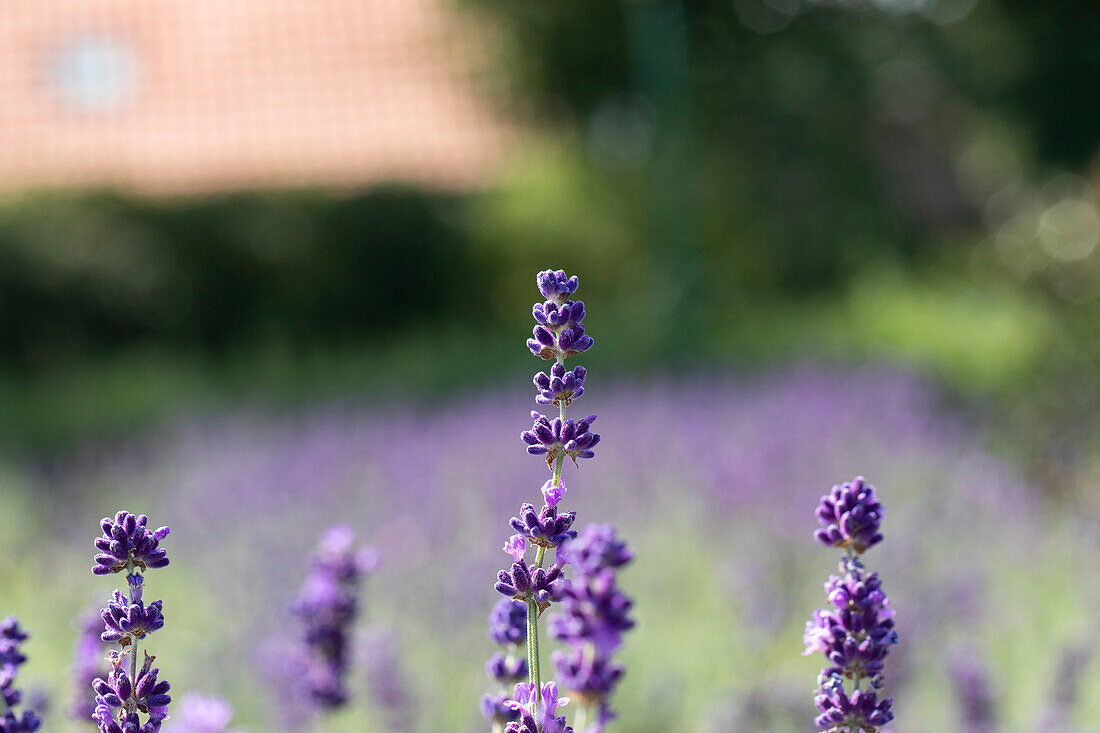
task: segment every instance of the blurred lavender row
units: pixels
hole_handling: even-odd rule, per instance
[[[620,516],[622,532],[638,539],[638,556],[660,565],[655,577],[672,577],[699,559],[661,546],[669,522],[680,522],[706,535],[707,556],[717,567],[711,583],[729,602],[731,617],[701,619],[704,624],[736,623],[798,656],[802,617],[812,605],[825,566],[807,565],[804,540],[815,527],[808,512],[834,477],[862,473],[891,488],[891,550],[878,567],[895,580],[894,601],[908,644],[896,654],[890,685],[901,704],[920,705],[922,697],[904,692],[930,663],[946,671],[952,650],[983,630],[995,593],[987,578],[1006,564],[1029,561],[1041,547],[1046,523],[1044,502],[1013,468],[992,455],[978,421],[943,409],[938,390],[912,374],[890,368],[830,369],[800,366],[756,378],[706,377],[606,383],[593,393],[593,407],[606,416],[600,462],[587,462],[572,474],[578,510],[588,516]],[[496,393],[456,399],[444,408],[336,404],[291,415],[252,411],[191,417],[120,456],[113,446],[110,459],[91,451],[70,467],[72,486],[96,485],[152,497],[157,512],[189,520],[176,544],[199,576],[236,578],[223,599],[242,619],[220,648],[243,659],[256,659],[259,640],[278,636],[284,617],[261,609],[285,608],[305,573],[305,557],[318,534],[335,520],[347,523],[388,558],[376,581],[371,614],[397,629],[408,654],[395,678],[415,678],[416,634],[480,640],[491,592],[479,593],[498,563],[494,509],[519,502],[530,492],[529,462],[514,446],[514,411],[523,396]],[[760,719],[779,730],[812,717],[813,709],[796,710],[806,672],[796,668],[765,690],[745,686],[748,682],[707,678],[708,689],[689,693],[722,698],[695,712],[698,731],[710,720]],[[403,729],[416,729],[445,708],[456,731],[478,730],[476,705],[467,712],[447,700],[476,699],[485,647],[456,642],[441,654],[439,676],[418,680],[415,698],[436,701],[437,707],[385,713]],[[649,653],[625,690],[623,730],[649,716],[659,726],[669,691],[686,684],[691,671]],[[650,615],[634,645],[649,649],[670,606],[660,587],[640,590],[638,607]],[[1034,682],[1048,700],[1050,677],[1036,670]],[[409,692],[391,688],[385,694],[390,700],[409,700]],[[760,712],[761,700],[776,700],[774,711]],[[432,685],[461,686],[442,695]]]

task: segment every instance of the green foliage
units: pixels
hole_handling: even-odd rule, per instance
[[[477,289],[456,278],[468,257],[468,244],[451,220],[456,202],[446,197],[392,189],[345,198],[306,192],[243,194],[225,198],[178,201],[151,201],[108,195],[41,195],[7,202],[0,212],[0,336],[5,346],[0,360],[12,367],[38,369],[141,342],[221,353],[265,339],[283,339],[293,343],[328,343],[353,334],[385,334],[458,306],[476,304]]]

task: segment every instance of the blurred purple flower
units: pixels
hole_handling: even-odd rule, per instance
[[[100,637],[104,627],[104,623],[98,611],[94,610],[80,616],[76,621],[79,632],[74,647],[71,671],[72,681],[72,697],[68,715],[75,720],[90,724],[95,708],[95,696],[91,686],[94,680],[106,673],[106,660],[107,645]]]
[[[348,699],[346,676],[350,663],[349,638],[359,613],[360,584],[365,575],[377,567],[378,555],[372,548],[354,548],[354,532],[347,525],[337,525],[323,534],[313,559],[312,569],[290,611],[303,623],[303,639],[308,649],[308,661],[304,677],[296,682],[305,686],[315,705],[322,711],[344,705]]]
[[[20,626],[18,620],[12,616],[0,621],[0,700],[3,704],[3,714],[0,718],[0,733],[31,733],[41,727],[42,721],[34,710],[24,710],[20,715],[15,709],[22,701],[22,692],[15,687],[15,681],[20,667],[27,661],[27,657],[20,651],[20,645],[30,637]]]
[[[384,629],[371,629],[362,641],[363,656],[365,660],[368,696],[372,706],[384,715],[389,730],[395,733],[404,733],[414,729],[414,709],[408,683],[401,668],[401,656],[394,633]]]
[[[967,733],[993,733],[998,730],[996,719],[996,703],[987,670],[980,662],[976,650],[966,649],[957,651],[948,671],[958,704],[960,724]]]
[[[733,606],[772,629],[789,627],[805,600],[786,580],[807,573],[805,555],[794,548],[818,524],[806,508],[818,502],[821,474],[852,475],[854,466],[894,488],[890,501],[891,551],[875,567],[883,578],[906,577],[890,594],[895,605],[906,609],[906,627],[921,626],[921,644],[894,648],[917,664],[927,664],[921,649],[949,647],[951,613],[984,614],[999,588],[986,580],[992,567],[1027,556],[1043,563],[1042,525],[1034,520],[1046,510],[1014,465],[988,451],[988,433],[979,419],[947,407],[936,385],[898,368],[796,366],[754,375],[624,379],[600,394],[601,456],[569,476],[568,506],[590,517],[617,517],[641,541],[643,528],[666,526],[670,506],[701,531],[736,526],[736,533],[709,539],[732,573],[748,563],[773,598],[751,597],[742,583],[731,589]],[[530,458],[514,448],[515,404],[530,396],[494,386],[491,391],[461,395],[438,407],[413,397],[391,405],[345,399],[281,414],[255,407],[190,416],[136,444],[112,442],[105,450],[87,449],[51,481],[76,502],[90,501],[82,487],[92,484],[155,500],[158,512],[189,517],[188,533],[173,540],[173,553],[184,553],[195,576],[232,581],[219,601],[228,610],[217,652],[256,660],[256,641],[278,634],[283,621],[263,609],[285,606],[296,588],[287,586],[285,569],[301,562],[301,551],[334,515],[366,532],[387,553],[387,593],[376,601],[420,628],[435,628],[455,639],[484,633],[485,612],[494,599],[469,590],[501,567],[500,509],[531,500]],[[918,548],[948,543],[967,554],[965,570],[947,556],[919,554]],[[422,701],[426,711],[441,711],[442,688],[425,680]],[[686,566],[688,559],[669,552],[656,561],[670,574]],[[291,656],[285,649],[257,664],[266,675]],[[210,668],[211,685],[232,683],[230,670]],[[903,699],[898,667],[891,663],[891,691]],[[446,522],[446,532],[424,520],[426,508]],[[282,716],[283,697],[260,709]],[[774,557],[751,557],[761,545],[774,549]],[[225,537],[239,538],[228,555],[221,546]],[[681,724],[691,727],[693,711],[683,709]],[[457,730],[473,729],[469,720],[455,722]],[[309,495],[309,512],[301,511],[302,496]],[[479,675],[480,659],[466,671]]]
[[[233,708],[221,698],[193,693],[186,693],[178,702],[171,720],[165,727],[165,733],[240,733],[239,729],[232,732],[228,727],[233,715]]]

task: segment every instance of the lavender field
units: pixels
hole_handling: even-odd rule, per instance
[[[868,556],[891,596],[901,643],[893,649],[886,677],[897,715],[893,731],[1100,731],[1100,669],[1095,638],[1100,537],[1096,518],[1047,500],[1010,458],[997,455],[981,417],[960,413],[935,384],[893,367],[831,368],[797,365],[759,375],[634,380],[601,373],[586,383],[586,405],[600,413],[600,457],[570,471],[569,498],[579,525],[612,520],[637,555],[618,582],[635,600],[636,624],[621,652],[628,671],[616,694],[619,732],[805,731],[816,713],[811,700],[819,663],[800,655],[803,627],[836,560],[813,541],[816,501],[830,486],[861,473],[876,484],[885,507],[884,541]],[[276,413],[246,408],[186,416],[142,441],[89,444],[46,466],[9,460],[0,496],[6,531],[0,535],[0,567],[7,609],[33,627],[23,684],[52,693],[45,730],[88,731],[94,723],[65,719],[74,685],[70,667],[78,616],[95,607],[103,588],[87,570],[98,519],[123,506],[171,526],[172,566],[149,580],[164,603],[169,625],[156,638],[160,668],[175,690],[224,697],[234,708],[233,725],[252,732],[292,729],[304,719],[278,685],[295,627],[286,610],[304,579],[317,536],[332,524],[345,523],[381,554],[379,569],[368,579],[356,641],[350,706],[326,724],[331,731],[485,731],[476,700],[488,688],[482,663],[494,649],[484,630],[509,518],[546,478],[518,441],[530,392],[516,389],[390,407],[342,403]],[[187,732],[178,716],[164,730]]]

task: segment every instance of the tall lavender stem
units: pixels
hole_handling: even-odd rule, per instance
[[[850,482],[833,487],[831,493],[822,497],[816,512],[820,526],[813,536],[824,545],[846,550],[839,566],[840,575],[832,575],[824,586],[832,608],[816,610],[804,633],[805,655],[820,651],[830,663],[819,676],[815,702],[821,714],[814,720],[818,729],[832,733],[875,733],[893,719],[892,699],[877,699],[883,685],[884,661],[892,645],[897,643],[893,611],[876,573],[866,574],[860,555],[883,539],[880,529],[883,511],[872,486],[860,476]],[[846,690],[846,680],[851,680],[851,691]]]
[[[578,277],[568,277],[563,270],[547,270],[537,274],[536,283],[545,300],[531,309],[537,323],[527,344],[534,355],[554,362],[548,373],[538,372],[534,378],[537,404],[558,406],[559,414],[553,420],[534,410],[531,414],[533,426],[520,435],[530,455],[544,455],[552,477],[542,485],[544,503],[540,511],[529,503],[521,505],[519,515],[509,521],[514,532],[503,548],[514,559],[510,568],[499,572],[495,589],[506,597],[523,603],[526,609],[526,637],[529,683],[516,685],[511,700],[503,701],[501,708],[516,715],[506,723],[505,733],[564,733],[570,730],[563,716],[556,716],[556,708],[567,701],[557,699],[557,684],[541,680],[538,618],[553,602],[561,599],[565,586],[562,572],[565,561],[558,549],[578,534],[572,528],[576,512],[558,513],[557,508],[566,490],[562,477],[564,459],[592,458],[600,436],[588,430],[596,418],[595,414],[574,422],[566,417],[568,404],[583,394],[586,371],[581,365],[567,372],[564,366],[565,358],[588,351],[594,341],[584,333],[583,319],[585,314],[584,303],[568,299],[578,288]],[[544,567],[546,549],[555,548],[555,562],[548,568]],[[536,547],[533,567],[526,563],[527,544]],[[498,725],[504,719],[496,714],[491,719]],[[483,712],[490,713],[483,700]]]
[[[109,653],[112,670],[105,679],[96,677],[92,685],[96,693],[96,706],[92,718],[98,723],[101,733],[127,733],[134,731],[157,733],[167,716],[169,683],[158,679],[159,670],[151,666],[155,658],[146,652],[140,671],[137,665],[138,643],[148,635],[162,628],[164,624],[161,600],[147,605],[143,604],[144,575],[148,570],[168,566],[166,551],[158,545],[171,532],[167,526],[152,530],[148,528],[148,517],[121,511],[114,517],[101,520],[103,535],[95,540],[96,553],[93,574],[104,575],[126,572],[129,596],[116,589],[112,600],[100,612],[105,626],[100,638],[105,642],[118,644],[120,648]],[[129,674],[122,668],[128,655],[130,660]]]

